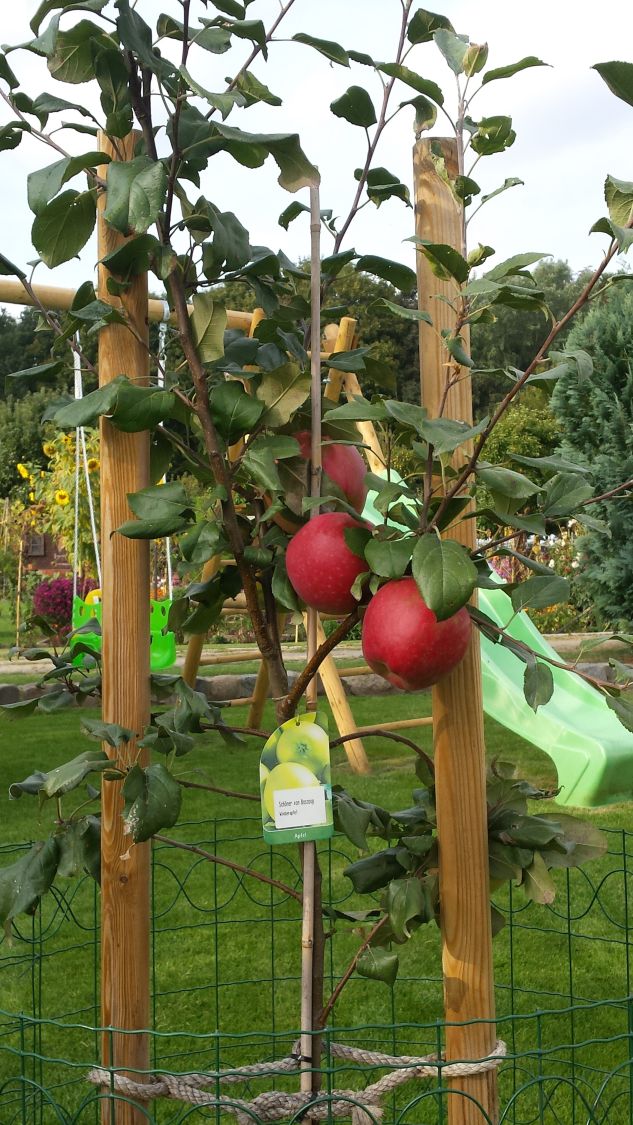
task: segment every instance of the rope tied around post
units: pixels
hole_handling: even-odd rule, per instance
[[[109,1088],[113,1093],[143,1101],[162,1097],[194,1104],[215,1107],[234,1114],[239,1125],[252,1125],[256,1121],[266,1124],[281,1121],[309,1108],[311,1119],[325,1120],[329,1117],[350,1117],[353,1125],[379,1125],[382,1119],[381,1100],[407,1081],[431,1078],[439,1074],[441,1079],[462,1078],[494,1070],[504,1062],[507,1052],[506,1043],[497,1039],[493,1052],[485,1058],[473,1061],[447,1062],[440,1056],[397,1056],[336,1043],[330,1044],[330,1053],[335,1058],[371,1067],[390,1068],[390,1072],[361,1090],[343,1089],[327,1093],[267,1091],[249,1101],[211,1093],[208,1088],[220,1084],[228,1085],[268,1076],[295,1073],[302,1068],[301,1043],[295,1044],[292,1053],[284,1059],[252,1064],[225,1072],[154,1075],[149,1082],[139,1082],[101,1067],[89,1071],[88,1081],[103,1089]]]

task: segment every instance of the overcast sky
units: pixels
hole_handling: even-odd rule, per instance
[[[512,79],[493,83],[476,98],[473,114],[511,114],[518,138],[514,146],[502,155],[481,161],[475,176],[487,192],[512,175],[526,182],[486,206],[472,224],[470,239],[491,244],[502,258],[523,250],[543,251],[567,260],[575,271],[599,261],[605,237],[588,233],[591,224],[605,212],[603,185],[606,174],[633,181],[633,109],[611,95],[591,64],[616,59],[633,60],[633,7],[628,0],[535,0],[521,5],[505,0],[437,0],[431,7],[449,17],[456,30],[490,46],[488,67],[503,66],[534,54],[552,67],[528,70]],[[274,43],[268,67],[259,59],[252,69],[284,101],[281,108],[261,106],[234,111],[229,122],[249,131],[299,131],[305,152],[321,168],[321,203],[343,217],[348,212],[355,185],[352,171],[365,160],[364,132],[334,118],[328,104],[353,83],[367,87],[377,104],[381,88],[369,69],[353,64],[350,70],[333,65],[305,45]],[[285,234],[276,219],[292,198],[276,184],[277,169],[270,158],[260,170],[248,171],[223,154],[213,159],[202,188],[221,210],[234,210],[250,230],[251,242],[280,248],[293,258],[309,254],[307,219],[302,216]],[[400,9],[399,0],[298,0],[279,30],[285,39],[300,31],[330,39],[388,62],[394,56]],[[17,150],[0,154],[0,206],[4,217],[0,237],[0,251],[22,265],[34,256],[30,241],[31,214],[26,203],[25,185],[28,172],[53,161],[56,155],[28,136]],[[412,212],[396,199],[378,209],[368,205],[352,226],[345,246],[413,263],[413,249],[404,241],[412,232]],[[377,162],[411,184],[412,119],[407,109],[390,124],[377,154]],[[31,94],[46,91],[87,104],[87,86],[64,87],[50,79],[43,60],[17,53],[9,58]],[[244,59],[250,46],[245,42],[223,57],[200,52],[189,69],[206,89],[219,90]],[[28,23],[38,5],[37,0],[4,1],[0,14],[0,41],[7,44],[32,38]],[[96,247],[91,242],[80,258],[51,271],[40,265],[35,281],[74,286],[94,274]],[[442,85],[450,102],[452,76],[432,43],[416,47],[406,63]],[[173,0],[139,0],[137,9],[153,25],[160,11],[181,12]],[[276,0],[253,0],[248,15],[270,24],[279,8]],[[67,131],[57,137],[73,153],[92,148],[89,139]],[[395,105],[413,94],[407,87],[397,85]],[[8,107],[0,103],[1,123],[12,118]],[[330,243],[325,235],[322,252],[329,253]],[[213,11],[194,3],[209,18]],[[65,16],[65,25],[82,17]]]

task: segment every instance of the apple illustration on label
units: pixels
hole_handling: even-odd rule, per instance
[[[346,528],[367,526],[346,513],[334,512],[316,515],[296,533],[289,543],[286,555],[286,566],[289,580],[299,597],[305,604],[322,612],[337,615],[349,614],[358,604],[351,593],[351,587],[358,576],[369,569],[368,564],[348,547],[344,533]]]
[[[471,633],[471,619],[465,606],[448,618],[439,622],[434,612],[427,607],[412,576],[390,581],[379,589],[370,602],[364,616],[362,628],[362,647],[364,658],[372,670],[400,689],[411,691],[421,690],[434,684],[460,663],[467,650]]]

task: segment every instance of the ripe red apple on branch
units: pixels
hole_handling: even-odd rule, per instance
[[[434,684],[459,664],[467,651],[471,630],[471,619],[465,606],[447,619],[438,621],[434,612],[427,607],[412,576],[388,582],[379,589],[370,602],[364,616],[362,630],[362,646],[364,658],[372,670],[400,689],[411,691],[421,690]]]
[[[361,514],[364,508],[368,491],[365,482],[367,467],[361,453],[355,446],[334,443],[324,436],[322,444],[322,468],[324,477],[329,478],[340,490],[350,505]],[[309,431],[300,431],[293,435],[299,444],[301,456],[308,462],[311,458],[311,435]],[[323,480],[322,493],[327,494],[327,480]]]
[[[344,534],[346,528],[367,526],[346,513],[334,512],[316,515],[296,533],[289,543],[286,555],[286,566],[289,579],[298,596],[306,605],[325,613],[346,615],[354,609],[357,603],[351,592],[351,587],[359,575],[369,569],[368,564],[348,547]]]

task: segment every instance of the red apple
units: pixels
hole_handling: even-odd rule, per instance
[[[353,584],[358,575],[369,569],[367,562],[353,553],[347,545],[344,534],[346,528],[366,526],[345,513],[335,512],[320,514],[310,519],[291,539],[286,554],[286,566],[289,579],[300,599],[307,605],[324,613],[335,614],[348,614],[354,609],[357,603],[350,591]]]
[[[421,690],[434,684],[454,668],[463,658],[468,647],[471,630],[471,619],[464,606],[448,619],[438,621],[434,612],[427,607],[413,577],[406,577],[388,582],[379,589],[370,602],[364,616],[362,631],[362,646],[364,658],[372,670],[400,689],[411,691]]]
[[[359,513],[363,512],[368,491],[364,479],[368,470],[360,451],[354,446],[333,443],[325,436],[322,445],[322,471],[339,489],[348,501]],[[301,431],[293,435],[299,444],[301,456],[308,462],[311,458],[311,434],[307,431]],[[324,482],[323,493],[327,493],[327,482]]]

